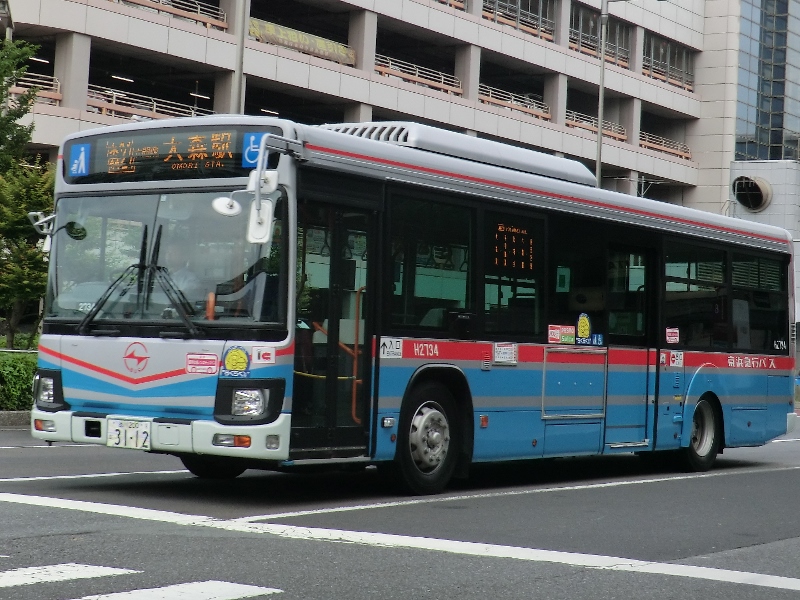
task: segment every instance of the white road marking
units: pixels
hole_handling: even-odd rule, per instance
[[[0,483],[21,482],[36,481],[82,479],[87,478],[91,479],[98,478],[116,477],[130,475],[172,474],[177,474],[182,473],[188,477],[189,473],[183,468],[178,470],[143,471],[133,472],[123,472],[101,473],[70,475],[36,476],[9,478],[0,478]]]
[[[282,593],[280,589],[217,581],[203,581],[146,589],[142,589],[116,593],[86,596],[79,600],[236,600],[244,598]]]
[[[82,501],[0,493],[0,502],[76,510],[92,513],[120,516],[178,525],[201,526],[242,533],[267,534],[290,539],[347,543],[386,548],[401,548],[443,552],[487,558],[513,559],[535,562],[545,562],[585,568],[665,575],[755,586],[800,591],[800,579],[746,572],[669,563],[662,563],[607,556],[555,551],[491,544],[366,532],[361,532],[260,523],[245,523],[238,520],[218,520],[210,517]]]
[[[111,576],[140,573],[140,571],[71,563],[64,564],[21,568],[8,571],[0,572],[0,588],[4,588],[41,583],[46,583]]]
[[[646,484],[709,478],[752,473],[761,473],[800,470],[800,465],[790,467],[777,467],[765,469],[740,469],[733,471],[718,471],[707,473],[648,478],[633,480],[564,486],[558,486],[517,490],[508,490],[495,492],[429,497],[407,500],[336,507],[298,511],[257,515],[235,519],[234,521],[244,523],[267,521],[284,518],[342,512],[388,508],[459,501],[528,495],[569,491],[578,491]]]
[[[800,442],[800,438],[788,438],[784,439],[776,439],[771,441],[771,443],[775,443],[794,442]]]
[[[54,448],[77,447],[103,447],[96,444],[60,444],[56,446],[44,445],[40,445],[29,445],[7,446],[0,446],[0,450],[25,449],[43,449]]]

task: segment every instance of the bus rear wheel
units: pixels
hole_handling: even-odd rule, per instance
[[[450,392],[444,385],[434,382],[427,382],[416,387],[405,401],[401,413],[396,464],[401,485],[409,492],[421,495],[435,494],[441,492],[449,482],[455,470],[461,438],[457,420],[456,402]]]
[[[198,478],[205,479],[215,479],[219,480],[230,479],[234,479],[243,473],[246,469],[235,462],[221,458],[189,455],[179,457],[186,469]]]
[[[719,419],[713,405],[706,399],[700,399],[695,408],[693,416],[691,434],[689,446],[682,450],[685,466],[691,471],[707,471],[714,463],[718,454],[721,440]]]

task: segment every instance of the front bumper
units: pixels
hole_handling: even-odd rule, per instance
[[[75,414],[71,411],[47,412],[34,409],[31,413],[31,433],[34,438],[46,441],[107,445],[108,435],[108,419],[125,419],[151,422],[150,452],[177,454],[199,454],[232,457],[256,460],[283,461],[288,459],[291,418],[290,414],[282,414],[272,423],[261,425],[223,425],[214,421],[203,420],[175,423],[162,422],[149,418],[125,415],[90,416]],[[250,447],[213,446],[212,440],[215,434],[246,435],[251,437]],[[36,420],[52,421],[52,431],[38,431],[34,424]],[[266,436],[278,436],[280,440],[277,449],[266,449]]]

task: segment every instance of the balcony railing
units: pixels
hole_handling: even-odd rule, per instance
[[[465,9],[465,0],[435,0],[438,2],[457,9],[464,11]]]
[[[463,89],[460,79],[452,75],[423,67],[382,55],[375,55],[375,71],[384,76],[393,77],[422,86],[440,90],[449,94],[462,95]]]
[[[216,6],[195,0],[110,0],[110,1],[126,5],[132,5],[141,9],[193,21],[206,27],[226,31],[228,27],[226,13]]]
[[[578,30],[570,29],[569,34],[569,45],[570,49],[598,58],[599,38],[596,36],[578,32]],[[629,68],[629,49],[607,42],[605,50],[605,61],[625,68]]]
[[[598,129],[598,118],[573,111],[567,110],[565,123],[568,127],[581,128],[592,132],[596,134]],[[616,123],[603,120],[603,135],[609,137],[622,141],[627,141],[627,133],[624,127]]]
[[[656,61],[649,57],[645,56],[642,70],[643,74],[649,77],[661,80],[671,85],[685,89],[688,91],[693,91],[693,74],[662,62]]]
[[[171,117],[196,116],[215,114],[211,110],[199,108],[191,105],[174,102],[90,84],[87,99],[88,110],[107,115],[135,120],[150,119],[159,119]]]
[[[508,109],[521,112],[539,119],[547,120],[551,119],[550,109],[548,105],[543,102],[528,95],[518,94],[509,92],[488,86],[484,84],[479,84],[479,100],[482,102]]]
[[[32,73],[27,73],[17,81],[16,84],[9,88],[9,93],[12,98],[22,94],[32,88],[38,88],[35,103],[59,106],[62,99],[62,95],[60,91],[60,83],[57,77]]]
[[[540,15],[521,9],[518,2],[513,0],[483,0],[483,6],[482,13],[484,18],[496,22],[512,26],[521,31],[550,41],[554,41],[555,22]]]
[[[692,160],[691,150],[686,144],[655,135],[645,132],[640,132],[640,139],[639,143],[640,147],[657,151],[673,155],[683,159]]]

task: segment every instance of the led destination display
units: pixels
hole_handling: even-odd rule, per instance
[[[244,177],[256,166],[259,144],[264,133],[282,134],[279,127],[235,127],[213,126],[204,128],[180,127],[161,130],[144,130],[127,133],[109,133],[70,141],[65,145],[63,159],[65,181],[70,184],[112,183],[126,181],[172,180],[180,179]]]

